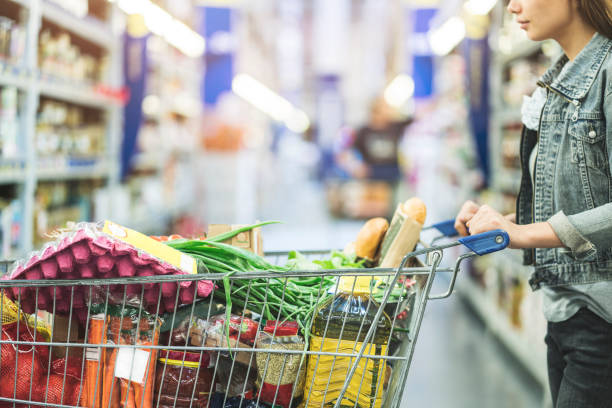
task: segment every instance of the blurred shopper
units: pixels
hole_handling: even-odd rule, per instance
[[[398,121],[394,120],[392,110],[382,97],[376,99],[372,104],[368,123],[356,131],[352,147],[360,159],[361,165],[354,167],[356,177],[393,182],[399,180],[401,174],[399,164],[399,143],[406,125],[410,123],[410,120]]]
[[[523,129],[521,142],[522,178],[516,213],[505,217],[490,207],[466,201],[457,217],[455,226],[462,235],[479,233],[498,228],[508,231],[512,248],[525,248],[525,263],[536,266],[530,281],[533,290],[541,289],[544,297],[543,310],[549,323],[547,336],[549,381],[554,407],[612,407],[612,177],[610,171],[612,160],[612,16],[607,0],[510,0],[508,8],[531,40],[539,41],[552,38],[560,44],[565,54],[540,78],[538,89],[523,104]]]

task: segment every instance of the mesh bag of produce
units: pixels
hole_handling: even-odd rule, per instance
[[[0,396],[6,398],[13,398],[25,400],[36,399],[40,394],[40,389],[45,386],[47,375],[46,363],[48,363],[49,351],[47,346],[36,346],[25,344],[16,345],[9,343],[3,343],[0,349],[1,358],[0,363],[0,375],[2,379],[0,383]],[[3,325],[1,337],[3,341],[11,341],[34,342],[32,331],[23,320]]]

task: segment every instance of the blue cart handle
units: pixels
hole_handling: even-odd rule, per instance
[[[455,219],[448,219],[450,220],[443,221],[423,228],[423,230],[434,229],[438,230],[445,237],[454,237],[459,235],[457,231],[454,226]]]
[[[498,229],[474,235],[463,237],[457,241],[478,255],[484,255],[501,250],[507,247],[510,242],[509,237],[506,231]]]

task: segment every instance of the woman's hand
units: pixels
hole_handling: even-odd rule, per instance
[[[482,205],[470,220],[466,224],[469,229],[470,235],[473,235],[497,229],[505,230],[509,234],[511,248],[522,248],[524,243],[521,242],[520,226],[511,221],[508,218],[487,205]]]
[[[466,224],[471,235],[498,229],[504,230],[508,233],[510,241],[509,247],[517,249],[520,248],[543,248],[562,247],[563,245],[549,223],[545,222],[523,225],[519,225],[513,222],[513,214],[504,216],[489,206],[483,204]]]
[[[454,226],[460,236],[465,236],[469,235],[466,225],[478,211],[480,206],[472,201],[467,200],[463,205],[455,219]]]

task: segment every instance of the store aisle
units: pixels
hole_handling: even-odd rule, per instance
[[[424,319],[404,396],[404,407],[467,408],[493,407],[498,408],[522,408],[541,407],[541,391],[538,385],[520,368],[491,334],[466,306],[458,295],[454,294],[450,299],[429,302]],[[297,188],[286,190],[269,189],[266,201],[270,205],[261,210],[260,219],[280,219],[284,224],[265,227],[264,232],[264,246],[267,250],[340,248],[353,239],[362,225],[362,221],[340,220],[329,216],[326,210],[322,186],[315,183],[303,183]],[[433,289],[436,293],[445,289],[444,282],[436,282]]]
[[[516,362],[475,316],[458,294],[454,293],[450,298],[429,302],[425,314],[404,396],[404,406],[421,406],[447,408],[486,408],[528,408],[541,406],[542,390]],[[433,290],[437,292],[445,289],[444,282],[436,282]]]

